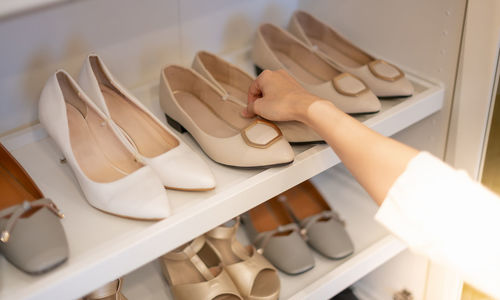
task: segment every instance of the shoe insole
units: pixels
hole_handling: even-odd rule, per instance
[[[120,93],[114,89],[103,84],[99,84],[100,88],[105,100],[112,118],[115,123],[126,133],[140,153],[146,157],[152,158],[168,151],[180,144],[175,137],[170,134],[163,128],[145,112],[133,103],[129,101]]]
[[[187,114],[192,118],[199,128],[208,134],[220,138],[226,138],[231,137],[239,133],[239,130],[231,126],[214,113],[215,112],[201,100],[191,93],[182,91],[176,91],[175,96],[178,102]]]
[[[233,86],[227,83],[219,81],[218,83],[223,87],[228,94],[232,96],[240,102],[241,104],[246,106],[247,104],[248,95],[248,91],[242,91],[236,87]]]
[[[287,198],[282,199],[287,202],[293,213],[297,219],[302,220],[306,218],[320,213],[326,210],[330,210],[329,206],[321,195],[310,181],[306,181],[288,190],[281,195]]]
[[[280,225],[271,211],[266,202],[265,202],[255,207],[248,211],[248,213],[254,228],[255,228],[258,233],[274,230]]]
[[[315,84],[313,85],[321,84],[326,81],[315,74],[314,74],[309,71],[303,67],[297,62],[285,53],[280,51],[275,51],[276,56],[285,67],[289,71],[296,77],[301,81],[310,84]]]
[[[250,295],[254,297],[265,298],[270,296],[279,293],[280,287],[280,280],[276,271],[271,269],[265,269],[260,272],[255,279],[251,290]]]
[[[293,221],[287,212],[283,209],[279,203],[274,203],[275,198],[271,198],[273,199],[267,201],[252,209],[248,212],[252,223],[257,232],[264,232],[273,230],[277,229],[281,225],[285,225],[293,222]]]
[[[355,49],[351,46],[342,44],[339,40],[339,46],[335,47],[315,38],[309,37],[312,44],[315,45],[328,56],[332,58],[333,61],[337,61],[344,65],[354,68],[360,67],[368,63],[372,60],[366,55]]]
[[[27,191],[23,186],[21,182],[5,167],[1,161],[0,162],[0,211],[11,206],[20,204],[24,201],[31,201],[36,200],[35,196]]]
[[[67,102],[66,107],[69,129],[71,146],[75,157],[80,167],[89,179],[98,182],[110,182],[118,180],[140,168],[142,165],[135,161],[133,155],[126,150],[125,147],[116,136],[105,120],[96,113],[92,109],[88,108],[86,117],[75,107]]]

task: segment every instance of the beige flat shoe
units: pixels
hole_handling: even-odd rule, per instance
[[[221,267],[221,259],[218,253],[211,244],[207,242],[205,236],[200,236],[188,244],[181,247],[161,257],[163,273],[169,284],[176,300],[243,300],[226,270]]]
[[[248,91],[255,78],[236,66],[220,58],[213,54],[203,51],[197,53],[193,61],[192,68],[207,79],[227,97],[239,102],[243,105],[247,104]],[[313,130],[305,124],[295,121],[288,121],[286,122],[273,122],[279,127],[287,141],[291,143],[300,143],[323,142],[323,139]]]
[[[103,286],[84,297],[83,300],[127,300],[127,299],[121,292],[122,283],[122,279],[120,278]]]
[[[281,165],[291,163],[294,158],[294,153],[288,142],[282,137],[282,133],[276,125],[268,121],[257,118],[249,119],[241,116],[241,112],[245,106],[238,102],[228,98],[217,88],[193,70],[179,66],[171,65],[162,70],[160,84],[160,103],[170,125],[180,132],[188,131],[194,138],[209,157],[220,164],[239,167],[260,167]]]
[[[342,73],[319,55],[292,35],[280,28],[271,24],[264,24],[259,27],[252,51],[252,56],[258,72],[264,69],[276,70],[281,69],[285,70],[302,85],[305,89],[319,97],[330,101],[343,111],[351,114],[379,112],[381,104],[377,97],[367,87],[364,83],[355,76],[348,73]]]
[[[253,246],[243,247],[236,239],[236,234],[239,224],[239,217],[213,229],[205,234],[207,239],[220,254],[224,268],[231,277],[244,299],[249,300],[275,300],[279,298],[280,288],[280,280],[276,270],[261,254],[259,254]]]
[[[337,68],[345,72],[348,72],[360,78],[374,93],[377,97],[404,97],[411,96],[414,90],[412,85],[398,67],[383,60],[377,59],[367,53],[351,43],[345,38],[329,26],[304,11],[296,11],[290,20],[288,27],[289,31]]]

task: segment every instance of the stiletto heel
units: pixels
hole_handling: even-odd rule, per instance
[[[165,115],[167,119],[167,123],[177,131],[180,133],[184,133],[188,131],[179,123],[170,117],[166,114]]]
[[[259,76],[261,72],[262,74],[263,70],[263,69],[256,65],[254,65],[256,74],[256,76]]]

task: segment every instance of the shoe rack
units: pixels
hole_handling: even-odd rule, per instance
[[[61,161],[59,150],[36,121],[36,105],[38,94],[48,76],[58,68],[64,68],[75,75],[87,52],[94,51],[103,56],[117,78],[135,94],[156,116],[165,121],[158,103],[158,79],[160,68],[169,63],[189,64],[197,50],[212,51],[253,73],[249,50],[254,31],[260,22],[272,22],[283,27],[294,10],[304,9],[327,21],[364,48],[401,66],[415,86],[415,95],[410,98],[382,101],[383,107],[380,113],[356,117],[366,125],[381,133],[443,157],[465,5],[465,1],[442,0],[405,4],[390,0],[369,4],[364,1],[291,1],[287,0],[259,1],[131,0],[77,0],[71,1],[46,1],[47,5],[0,12],[0,36],[7,46],[0,65],[6,65],[0,72],[0,139],[24,167],[47,196],[54,200],[67,217],[63,221],[70,247],[70,259],[63,266],[42,276],[28,276],[0,257],[0,299],[75,299],[120,276],[125,276],[123,292],[130,299],[172,299],[155,258],[307,179],[311,178],[330,204],[344,218],[356,252],[345,260],[331,261],[317,255],[314,270],[298,276],[280,274],[282,283],[281,299],[327,299],[353,284],[369,299],[392,297],[392,293],[403,287],[409,287],[418,299],[424,299],[426,277],[432,267],[427,261],[407,252],[404,245],[373,220],[377,207],[344,168],[332,150],[325,145],[295,146],[296,158],[292,165],[268,169],[244,170],[217,165],[204,155],[191,137],[185,134],[181,137],[205,159],[215,174],[217,185],[215,191],[195,193],[167,191],[174,214],[161,222],[134,221],[104,214],[88,205],[69,167]],[[408,266],[412,267],[411,274],[400,275]],[[425,18],[432,18],[437,22],[422,22]],[[36,25],[40,32],[30,32]]]

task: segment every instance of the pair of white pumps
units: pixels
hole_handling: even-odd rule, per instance
[[[39,105],[39,119],[49,134],[56,142],[73,171],[89,203],[94,207],[107,213],[127,218],[153,220],[162,219],[170,215],[170,207],[165,188],[193,191],[212,190],[215,186],[215,179],[207,164],[180,139],[151,113],[131,94],[116,81],[98,56],[90,54],[85,61],[79,76],[78,84],[66,71],[59,70],[48,80],[41,94]]]

